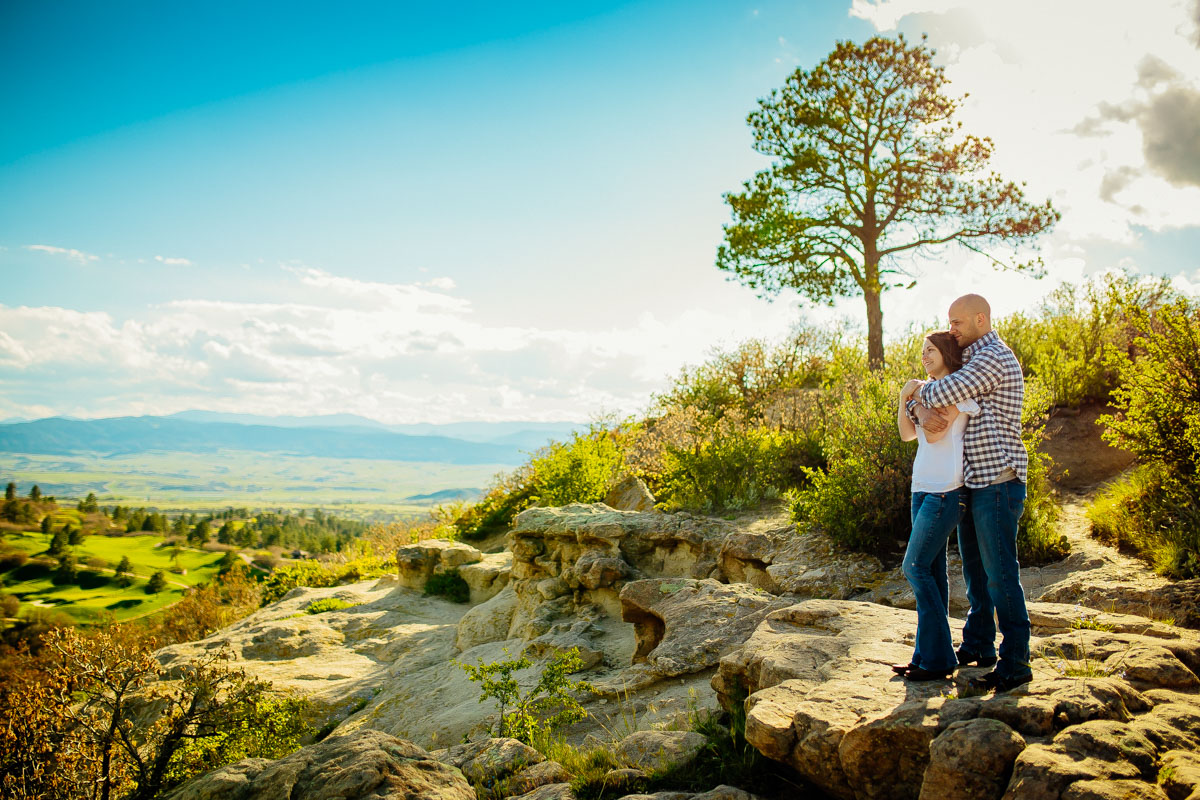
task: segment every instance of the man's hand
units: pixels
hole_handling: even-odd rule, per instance
[[[921,427],[928,432],[936,433],[944,430],[948,427],[949,423],[946,418],[947,414],[941,408],[929,409],[922,405],[918,405],[915,411]]]

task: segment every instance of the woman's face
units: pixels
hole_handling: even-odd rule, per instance
[[[947,369],[941,352],[927,337],[924,341],[921,360],[923,368],[932,377],[938,377],[946,373]]]

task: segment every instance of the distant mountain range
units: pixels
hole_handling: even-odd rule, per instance
[[[0,452],[63,455],[80,452],[126,454],[150,451],[197,452],[232,450],[334,458],[358,458],[462,464],[492,464],[515,465],[526,461],[525,451],[536,449],[553,439],[563,439],[584,426],[570,423],[467,423],[388,426],[356,415],[332,415],[317,417],[265,417],[198,411],[191,411],[164,417],[128,417],[82,420],[57,417],[31,421],[0,424]]]

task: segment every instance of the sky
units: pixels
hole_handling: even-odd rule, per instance
[[[1200,0],[1013,0],[1002,5],[959,0],[719,0],[484,4],[245,2],[0,2],[0,419],[166,414],[189,409],[292,415],[354,413],[391,423],[511,420],[584,421],[602,414],[636,414],[685,365],[751,337],[781,338],[795,323],[863,325],[860,298],[816,308],[788,295],[769,303],[713,267],[730,211],[722,198],[767,164],[752,148],[745,116],[795,69],[815,67],[839,40],[926,35],[962,103],[963,130],[993,138],[995,168],[1037,202],[1049,198],[1064,217],[1039,248],[1049,273],[1042,281],[989,268],[978,255],[952,248],[910,262],[917,288],[884,295],[885,328],[890,336],[938,321],[952,298],[969,290],[985,293],[997,314],[1030,309],[1057,285],[1116,269],[1171,277],[1182,291],[1200,292]]]

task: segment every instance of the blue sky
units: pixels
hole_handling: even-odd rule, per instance
[[[1200,109],[1194,0],[1154,4],[1149,11],[1065,0],[1049,12],[1024,0],[998,11],[950,0],[839,0],[835,2],[598,2],[458,5],[434,10],[407,3],[34,3],[0,2],[0,202],[0,417],[169,413],[190,408],[288,414],[354,412],[395,423],[473,419],[582,419],[601,411],[634,412],[683,364],[748,336],[779,336],[799,317],[860,319],[859,300],[802,312],[787,298],[768,305],[715,270],[712,261],[728,211],[721,198],[763,165],[751,149],[744,116],[797,66],[813,66],[841,39],[927,31],[957,89],[972,94],[962,112],[968,128],[996,139],[998,169],[1064,210],[1064,221],[1042,248],[1053,277],[1040,283],[993,273],[960,252],[921,263],[919,288],[884,305],[889,331],[936,319],[954,293],[981,287],[1001,309],[1025,307],[1060,281],[1116,267],[1173,275],[1186,290],[1200,284],[1200,150],[1190,104]]]

